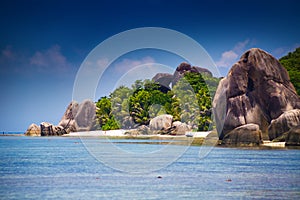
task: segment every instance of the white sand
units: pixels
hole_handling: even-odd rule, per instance
[[[72,132],[68,134],[63,135],[63,136],[68,137],[87,137],[104,136],[124,136],[126,131],[121,129],[119,130],[115,130],[103,131],[99,130],[95,131],[90,131],[76,132]]]

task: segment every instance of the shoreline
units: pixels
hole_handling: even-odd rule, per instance
[[[156,134],[148,135],[144,135],[124,134],[130,130],[119,129],[121,130],[112,130],[104,131],[100,130],[94,131],[90,131],[70,132],[69,134],[65,134],[61,136],[56,137],[75,138],[94,138],[105,139],[136,140],[173,140],[174,144],[185,145],[200,146],[205,145],[210,146],[214,146],[227,148],[227,147],[231,148],[262,149],[300,149],[300,146],[289,146],[285,145],[285,142],[276,142],[268,141],[264,140],[260,146],[231,146],[221,145],[219,140],[214,135],[209,133],[215,133],[211,131],[197,132],[188,132],[184,135],[164,135]],[[4,134],[0,134],[0,136],[4,136],[21,137],[25,136],[24,133],[6,133]],[[52,135],[47,137],[53,137]],[[32,136],[35,137],[40,137],[38,136]]]

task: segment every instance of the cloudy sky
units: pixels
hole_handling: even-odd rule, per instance
[[[221,75],[225,76],[229,69],[238,59],[245,50],[254,47],[258,47],[267,51],[278,58],[300,46],[300,21],[299,4],[296,0],[274,1],[253,0],[249,1],[223,1],[219,0],[203,1],[191,0],[177,1],[148,0],[142,1],[135,0],[129,1],[103,0],[97,1],[81,0],[1,0],[0,5],[0,67],[1,109],[0,131],[25,131],[30,124],[45,121],[57,124],[72,98],[73,87],[77,71],[87,56],[99,43],[116,34],[130,29],[142,27],[162,27],[178,31],[192,38],[202,45],[218,67]],[[122,74],[122,69],[129,65],[139,65],[150,62],[164,64],[174,69],[182,60],[164,52],[146,50],[142,52],[132,53],[117,60],[107,72],[109,80],[109,74]],[[107,87],[97,88],[97,95],[107,95],[110,90],[109,83]]]

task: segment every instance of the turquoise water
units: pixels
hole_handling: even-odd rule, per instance
[[[177,161],[158,171],[141,174],[126,173],[115,170],[103,164],[89,154],[79,138],[49,137],[0,137],[0,199],[300,199],[300,150],[260,150],[225,148],[214,148],[203,160],[198,157],[200,147],[190,147]],[[139,144],[127,139],[125,144],[116,139],[116,144],[122,148],[143,150],[161,148],[161,145]]]

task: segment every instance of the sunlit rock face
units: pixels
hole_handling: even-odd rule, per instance
[[[234,64],[225,78],[220,81],[213,103],[214,111],[217,123],[217,127],[220,139],[223,139],[228,133],[237,128],[246,124],[257,124],[262,133],[262,139],[269,139],[268,130],[270,124],[272,120],[277,118],[285,112],[294,109],[300,109],[300,99],[296,92],[294,87],[290,81],[287,71],[279,62],[276,58],[264,51],[257,48],[253,48],[244,53],[238,62]]]
[[[94,102],[90,100],[86,100],[79,104],[77,102],[73,101],[69,104],[59,124],[59,125],[64,127],[70,131],[74,132],[77,131],[87,131],[91,130],[95,122],[95,119],[96,107]]]

